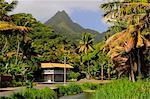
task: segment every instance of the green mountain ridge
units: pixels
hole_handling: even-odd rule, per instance
[[[78,41],[81,37],[82,33],[91,33],[95,35],[95,41],[97,42],[101,40],[104,35],[105,34],[100,34],[100,33],[94,30],[90,29],[86,29],[81,26],[78,24],[72,21],[72,20],[64,10],[63,11],[59,11],[51,18],[46,22],[44,23],[48,26],[54,29],[55,32],[62,35],[63,36],[68,38],[69,40],[74,41]]]

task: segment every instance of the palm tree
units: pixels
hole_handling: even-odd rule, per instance
[[[0,0],[0,20],[3,21],[9,21],[10,22],[11,20],[11,16],[8,15],[9,12],[12,12],[18,3],[18,1],[16,0],[14,0],[10,3],[9,3],[4,0]]]
[[[84,52],[86,55],[88,52],[89,51],[93,51],[94,50],[93,47],[93,38],[91,34],[87,33],[83,33],[82,38],[79,43],[79,49],[80,47],[79,52]]]
[[[114,23],[122,21],[125,22],[127,27],[120,32],[116,33],[112,36],[106,41],[106,45],[105,49],[111,57],[116,63],[116,68],[120,75],[125,72],[129,72],[131,77],[132,81],[135,81],[135,74],[137,71],[138,69],[138,74],[140,77],[141,73],[141,65],[142,61],[141,57],[143,57],[144,53],[142,53],[143,47],[149,47],[149,38],[146,38],[146,35],[149,35],[149,30],[150,26],[149,21],[150,16],[149,15],[150,8],[150,4],[148,0],[141,0],[143,1],[137,0],[124,0],[121,2],[112,2],[104,4],[103,3],[101,7],[106,11],[106,14],[104,16],[109,22]]]
[[[87,55],[85,56],[89,56],[86,54],[89,54],[87,53],[94,50],[93,45],[93,38],[91,34],[87,33],[83,33],[82,38],[79,43],[79,52],[81,52],[85,54]],[[90,72],[89,59],[87,64],[88,66],[88,75],[89,77],[87,78],[90,78]]]

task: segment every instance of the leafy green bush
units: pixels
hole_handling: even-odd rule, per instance
[[[108,84],[104,85],[100,87],[99,88],[93,96],[94,96],[94,99],[149,99],[150,97],[150,84],[149,82],[139,81],[138,81],[134,83],[129,81],[125,79],[120,80],[114,81]]]
[[[79,86],[81,85],[75,84],[71,84],[69,85],[68,86],[68,95],[81,93],[82,91],[81,87]]]
[[[76,84],[72,83],[74,84],[70,84],[66,86],[59,86],[58,89],[58,95],[61,96],[72,95],[77,94],[82,92],[82,90],[80,86],[81,85]]]
[[[81,85],[83,91],[84,90],[88,90],[86,89],[91,90],[96,90],[100,85],[97,83],[84,83]]]
[[[80,75],[80,73],[78,71],[77,73],[72,71],[73,72],[71,72],[67,75],[68,79],[77,79]]]
[[[55,92],[49,88],[46,87],[46,88],[39,90],[31,88],[27,88],[21,91],[22,92],[15,93],[9,97],[4,97],[1,99],[57,99],[57,96]]]

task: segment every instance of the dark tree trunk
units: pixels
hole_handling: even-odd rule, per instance
[[[138,79],[140,80],[142,78],[141,67],[141,61],[140,54],[140,50],[139,48],[137,52],[138,60]]]

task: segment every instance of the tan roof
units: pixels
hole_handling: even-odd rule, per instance
[[[41,63],[41,67],[44,68],[65,68],[63,67],[69,68],[73,68],[71,65],[67,64],[66,65],[59,63]]]

